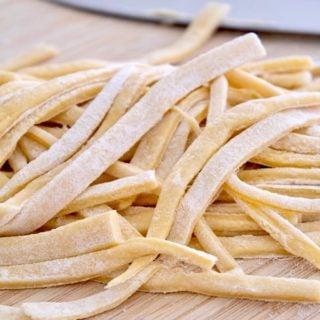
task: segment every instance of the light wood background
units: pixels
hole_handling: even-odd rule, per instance
[[[179,27],[173,27],[114,18],[75,10],[44,1],[22,0],[0,0],[0,59],[4,59],[37,43],[47,43],[55,45],[61,49],[61,53],[54,61],[64,61],[75,58],[100,58],[119,61],[138,57],[144,53],[174,41],[184,30]],[[213,319],[218,320],[235,319],[239,320],[256,319],[285,320],[320,319],[320,307],[316,305],[306,305],[287,303],[259,302],[255,301],[216,298],[186,293],[169,294],[168,295],[137,293],[126,302],[113,310],[92,318],[97,320],[108,319],[122,320],[127,319],[134,320]],[[75,299],[95,293],[103,289],[102,285],[92,282],[46,289],[20,290],[0,290],[0,304],[17,305],[24,301],[63,301]],[[309,278],[320,278],[315,269],[309,264],[299,259],[291,258],[282,259],[258,259],[240,261],[247,273],[262,275]],[[293,54],[309,54],[320,60],[320,46],[319,37],[303,35],[296,35],[274,34],[264,33],[261,37],[270,56],[277,56]],[[219,31],[211,40],[204,49],[217,45],[243,33],[234,31]]]

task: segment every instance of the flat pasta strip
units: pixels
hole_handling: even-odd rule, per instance
[[[1,249],[0,265],[13,265],[26,264],[71,257],[107,248],[119,244],[122,240],[121,231],[116,212],[112,211],[106,212],[105,213],[75,222],[53,230],[30,235],[13,237],[0,237]]]
[[[83,209],[78,211],[77,213],[80,217],[85,218],[91,217],[100,214],[104,213],[106,211],[112,210],[111,207],[105,204],[101,204],[103,205],[99,205]]]
[[[234,70],[227,72],[226,76],[230,85],[233,86],[243,88],[243,87],[251,89],[257,93],[261,97],[270,97],[283,94],[282,89],[275,86],[266,81],[255,76],[251,74],[239,69],[240,70]]]
[[[24,154],[21,150],[19,146],[18,145],[8,160],[8,162],[11,168],[14,172],[16,172],[20,170],[25,166],[27,165],[28,161],[28,160]]]
[[[51,79],[57,77],[63,76],[68,74],[86,70],[104,67],[109,63],[97,60],[89,59],[85,60],[78,60],[70,62],[59,63],[47,65],[34,66],[21,69],[20,73],[26,74],[37,78],[46,79]]]
[[[271,237],[266,235],[261,236],[247,235],[238,235],[240,236],[228,237],[219,237],[220,240],[234,258],[260,258],[277,257],[286,256],[290,255],[279,242],[275,240]],[[319,245],[320,243],[320,232],[307,232],[306,235]]]
[[[130,239],[142,237],[142,235],[124,218],[120,215],[118,213],[118,219],[120,224],[123,237],[127,240]],[[106,211],[111,210],[111,208],[104,204],[103,205],[99,205],[85,209],[81,210],[79,210],[78,215],[85,218],[94,216],[105,212]]]
[[[243,200],[238,196],[232,193],[234,195],[237,202],[245,211],[249,215],[263,228],[286,249],[286,251],[290,252],[295,255],[306,259],[319,269],[320,264],[320,247],[315,243],[305,234],[281,217],[275,210],[262,205],[253,205]]]
[[[158,265],[152,265],[139,273],[136,278],[129,281],[111,289],[103,291],[94,295],[84,298],[69,302],[56,303],[52,302],[26,303],[23,304],[22,308],[25,313],[33,319],[55,319],[59,320],[68,319],[81,319],[95,315],[111,309],[117,306],[126,300],[138,290],[142,284],[146,282],[158,269]]]
[[[291,167],[289,166],[296,167],[304,168],[313,167],[320,167],[320,154],[303,154],[292,152],[279,150],[275,150],[270,148],[266,148],[265,150],[251,159],[252,162],[272,167]]]
[[[136,258],[144,255],[157,254],[164,254],[174,256],[187,263],[209,270],[213,267],[217,259],[213,256],[203,252],[165,240],[153,238],[135,238],[126,241],[111,248],[92,252],[72,257],[28,264],[7,266],[1,266],[0,287],[4,289],[24,288],[54,286],[88,280],[112,271],[126,265]]]
[[[61,138],[68,129],[66,126],[58,127],[53,127],[42,125],[41,126],[40,124],[36,126],[38,127],[49,133],[57,138]]]
[[[226,213],[211,213],[207,211],[205,214],[205,218],[208,224],[216,234],[221,235],[243,234],[247,233],[254,234],[259,234],[263,233],[262,229],[250,217],[243,213],[236,213],[232,214]],[[299,222],[299,214],[289,213],[286,214],[282,213],[283,217],[292,224],[295,225]]]
[[[293,89],[306,86],[311,82],[312,78],[310,71],[299,71],[301,72],[281,73],[278,74],[274,73],[263,73],[261,76],[263,79],[277,86],[279,86],[288,89]]]
[[[207,208],[207,212],[210,214],[213,213],[219,213],[236,214],[243,213],[239,205],[238,206],[235,202],[231,203],[218,202],[214,202]]]
[[[8,94],[12,94],[16,92],[16,91],[24,88],[28,88],[33,87],[39,84],[39,81],[33,80],[14,80],[1,85],[0,88],[0,96],[3,96]]]
[[[149,292],[178,292],[182,291],[195,292],[211,296],[247,298],[248,299],[288,301],[293,302],[310,302],[319,303],[320,293],[320,286],[318,281],[314,280],[299,279],[248,275],[240,275],[227,273],[205,272],[207,273],[186,272],[177,268],[173,270],[162,269],[142,287]]]
[[[112,176],[119,178],[136,175],[141,173],[145,170],[140,169],[139,167],[135,166],[132,164],[120,161],[118,161],[116,162],[108,168],[106,172]]]
[[[156,189],[159,185],[158,181],[153,171],[146,171],[137,175],[123,178],[112,181],[91,186],[88,188],[61,211],[60,210],[59,215],[63,215],[100,204],[106,203],[123,198]]]
[[[58,140],[55,136],[39,127],[40,126],[33,126],[26,134],[26,136],[30,138],[43,145],[44,147],[48,148]]]
[[[106,83],[106,80],[102,80],[94,81],[93,81],[78,87],[51,99],[46,103],[42,104],[34,113],[37,117],[35,124],[38,124],[42,122],[49,121],[54,117],[59,114],[69,109],[74,108],[76,104],[85,102],[92,99],[102,90]],[[25,123],[26,118],[22,119]]]
[[[178,107],[176,106],[172,108],[172,111],[174,111],[181,115],[184,120],[188,122],[192,133],[197,136],[200,135],[201,131],[200,125],[199,125],[197,120],[181,109]]]
[[[1,85],[5,83],[7,83],[11,81],[22,80],[34,80],[39,81],[39,79],[37,79],[31,76],[13,72],[2,70],[0,70],[0,83]]]
[[[43,145],[31,139],[26,136],[23,136],[20,140],[18,144],[18,145],[20,149],[29,161],[31,161],[37,158],[44,152],[47,150]]]
[[[50,220],[40,228],[37,230],[41,232],[46,231],[50,231],[70,224],[76,222],[77,222],[82,219],[81,218],[75,214],[71,214],[69,215],[58,217],[53,218]]]
[[[204,215],[206,222],[211,229],[218,235],[229,235],[250,233],[253,234],[260,234],[263,232],[261,228],[256,223],[239,208],[236,213],[220,212],[219,211],[215,212],[206,211]],[[148,230],[152,217],[154,213],[154,208],[146,207],[131,207],[120,212],[141,234],[146,234]],[[289,213],[284,216],[290,223],[296,225],[298,222],[298,215],[293,213]]]
[[[168,145],[160,163],[156,169],[157,175],[162,179],[166,178],[171,170],[175,164],[180,158],[184,152],[187,146],[188,137],[191,130],[190,125],[187,121],[182,121],[176,130]],[[190,116],[194,118],[199,122],[205,119],[207,112],[207,102],[200,102],[192,108],[189,111]]]
[[[320,152],[320,146],[319,148],[320,138],[318,137],[310,136],[297,133],[292,133],[287,136],[281,139],[274,144],[272,146],[273,149],[305,154],[319,154]]]
[[[227,102],[228,87],[228,83],[225,77],[221,76],[222,77],[217,78],[212,84],[210,88],[210,100],[206,122],[206,125],[209,125],[213,123],[217,117],[219,117],[225,111]]]
[[[276,208],[307,213],[313,213],[315,214],[319,212],[319,207],[320,203],[319,199],[310,199],[297,197],[293,197],[285,195],[275,193],[265,190],[256,187],[248,184],[240,180],[236,175],[232,175],[229,179],[226,185],[228,191],[229,190],[234,191],[247,199],[251,199],[255,202],[266,204]]]
[[[227,101],[230,106],[233,106],[246,102],[246,101],[255,99],[260,98],[259,94],[254,91],[255,90],[244,88],[238,88],[230,87],[229,85],[228,92],[228,97]]]
[[[152,64],[173,63],[180,62],[195,52],[211,35],[217,27],[220,22],[227,13],[229,9],[228,5],[220,3],[208,3],[197,15],[182,36],[182,37],[173,44],[167,47],[157,50],[146,55],[142,59],[143,61]]]
[[[275,72],[273,73],[282,72],[296,72],[306,70],[308,70],[313,67],[313,61],[310,56],[287,56],[289,57],[284,57],[272,59],[264,60],[256,62],[251,62],[241,67],[245,70],[256,73],[263,72]]]
[[[52,58],[57,55],[58,52],[56,48],[48,45],[38,45],[22,53],[18,56],[12,58],[4,63],[0,64],[0,69],[11,71],[15,71],[20,69],[26,67],[43,62]]]
[[[12,197],[1,204],[0,205],[0,224],[4,225],[14,218],[14,216],[18,214],[21,209],[21,205],[34,193],[41,188],[52,179],[52,177],[62,170],[65,164],[63,164],[53,170],[42,176],[34,180],[30,183],[23,189],[21,190]]]
[[[320,189],[318,186],[290,185],[289,186],[280,184],[274,185],[262,184],[258,184],[257,187],[266,190],[294,197],[313,198],[318,198],[320,194]]]
[[[224,272],[237,273],[241,274],[243,272],[241,268],[236,261],[225,248],[216,235],[212,231],[203,217],[198,222],[194,229],[194,233],[203,248],[208,252],[215,255],[218,259],[216,265],[220,272]]]
[[[41,188],[52,179],[52,177],[62,170],[62,168],[66,165],[65,163],[45,174],[35,179],[28,184],[22,189],[18,192],[14,194],[11,198],[7,199],[4,203],[7,203],[16,205],[20,205],[30,197],[32,196],[32,194]]]
[[[50,119],[50,122],[53,122],[58,124],[65,125],[71,127],[75,124],[77,120],[81,117],[85,110],[83,108],[76,106],[74,106],[69,109]]]
[[[303,168],[283,167],[278,168],[264,168],[252,170],[241,170],[238,174],[239,178],[251,184],[258,184],[262,183],[273,184],[300,185],[298,184],[307,185],[315,185],[319,184],[320,178],[320,169],[316,168]]]

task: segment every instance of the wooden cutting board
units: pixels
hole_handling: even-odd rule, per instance
[[[101,58],[109,60],[124,60],[138,57],[144,53],[172,42],[183,32],[182,28],[119,19],[78,11],[44,1],[20,0],[0,0],[0,60],[27,48],[31,45],[44,42],[55,45],[61,49],[61,53],[54,61],[65,61],[75,58]],[[306,305],[287,303],[260,302],[245,300],[216,298],[186,293],[169,294],[168,295],[137,293],[126,302],[113,310],[92,318],[97,320],[106,319],[155,320],[190,319],[213,319],[217,320],[236,319],[260,319],[285,320],[320,319],[320,307],[316,305]],[[25,301],[63,301],[76,299],[101,291],[103,286],[94,282],[44,289],[22,290],[0,290],[0,304],[17,305]],[[282,259],[264,259],[244,260],[240,262],[246,272],[252,274],[307,278],[319,278],[319,273],[308,263],[296,258],[284,258]],[[317,37],[303,35],[263,34],[261,36],[270,56],[274,56],[298,54],[309,54],[320,60],[320,44]],[[241,34],[241,32],[219,31],[203,50],[224,42]]]

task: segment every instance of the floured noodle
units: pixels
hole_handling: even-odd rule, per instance
[[[319,154],[320,152],[319,141],[320,143],[320,138],[306,135],[304,135],[297,133],[293,133],[278,141],[274,144],[272,146],[274,149],[281,150],[298,153],[307,154]]]
[[[108,63],[103,61],[95,60],[75,60],[75,61],[57,64],[53,64],[37,66],[27,67],[20,70],[21,73],[32,76],[42,79],[50,79],[72,73],[106,66]]]
[[[63,125],[70,127],[74,125],[79,118],[81,117],[84,112],[84,109],[77,106],[74,106],[61,113],[55,117],[49,120],[51,121],[58,124]]]
[[[159,184],[157,180],[153,171],[145,171],[141,173],[134,176],[124,178],[109,182],[94,185],[88,188],[61,211],[60,211],[59,215],[63,215],[100,204],[107,203],[130,196],[144,192],[152,191],[157,188]]]
[[[57,138],[48,132],[38,126],[35,126],[30,129],[29,130],[26,135],[27,136],[32,139],[43,145],[43,146],[48,148],[49,147],[57,141]]]
[[[269,148],[258,155],[252,159],[253,162],[268,166],[291,167],[312,168],[320,166],[320,154],[308,154],[292,152],[290,151],[276,150]]]
[[[270,97],[282,94],[283,92],[281,89],[273,85],[268,82],[242,70],[234,70],[227,73],[227,78],[230,85],[239,88],[244,88],[242,87],[248,88],[254,91],[260,97]]]
[[[24,75],[19,73],[9,72],[11,71],[6,71],[1,69],[0,72],[0,84],[3,85],[3,84],[7,84],[10,82],[20,80],[32,80],[39,81],[39,79],[33,77],[28,75]]]
[[[262,78],[277,86],[279,86],[288,89],[294,89],[306,86],[312,81],[312,76],[310,72],[308,71],[299,71],[301,72],[289,73],[271,74],[265,73],[261,75]]]
[[[21,138],[18,145],[23,153],[26,157],[28,161],[31,161],[37,158],[45,151],[46,151],[46,147],[34,140],[26,136],[25,136]]]
[[[16,80],[14,81],[10,81],[0,86],[0,96],[4,96],[4,95],[13,93],[20,89],[31,87],[36,85],[39,84],[39,81],[35,80]]]
[[[114,211],[104,211],[103,213],[94,217],[82,220],[54,230],[33,235],[28,235],[17,237],[4,237],[0,238],[1,246],[1,255],[0,266],[6,265],[25,264],[74,256],[81,254],[106,248],[116,245],[122,241],[121,231],[120,226],[117,225],[119,222]],[[37,247],[37,255],[33,254],[34,247]],[[80,243],[88,242],[85,247]]]
[[[180,39],[179,39],[173,44],[167,47],[157,50],[148,54],[141,59],[144,61],[152,64],[171,63],[180,62],[197,50],[211,35],[230,8],[227,4],[215,3],[208,3],[198,14]]]
[[[58,54],[57,48],[47,45],[39,45],[34,47],[33,47],[17,56],[12,58],[6,62],[0,65],[1,70],[16,71],[22,68],[31,66],[43,62],[52,58]]]
[[[182,120],[172,137],[163,156],[159,165],[156,170],[159,177],[163,179],[167,177],[172,168],[175,164],[180,158],[184,152],[187,146],[188,138],[191,131],[190,123]],[[208,106],[206,101],[199,103],[189,110],[190,116],[200,122],[206,118]]]
[[[210,88],[210,100],[206,122],[206,126],[212,124],[215,120],[217,118],[224,113],[225,110],[227,105],[227,99],[228,83],[225,77],[221,76],[222,77],[217,78],[212,84]]]
[[[135,238],[128,240],[113,247],[96,251],[88,248],[88,253],[86,253],[60,259],[47,260],[34,263],[4,266],[0,267],[1,272],[0,279],[0,288],[4,289],[25,288],[31,288],[51,286],[55,286],[63,284],[69,284],[95,278],[98,275],[113,271],[122,266],[126,265],[136,258],[148,254],[155,254],[155,253],[175,256],[182,261],[205,270],[210,270],[215,265],[217,258],[204,252],[200,251],[165,240],[153,238]],[[72,224],[63,227],[66,228]]]
[[[218,236],[222,235],[253,234],[261,234],[265,233],[254,221],[239,208],[236,212],[232,213],[218,210],[210,211],[206,211],[204,216],[207,224]],[[147,207],[133,206],[122,211],[121,214],[142,234],[146,234],[150,224],[154,210],[153,208]],[[285,214],[283,211],[281,215],[294,225],[297,225],[299,221],[298,216],[300,214],[289,213]]]
[[[247,274],[237,259],[296,257],[307,260],[316,268],[320,268],[320,147],[320,117],[319,68],[308,55],[292,56],[260,60],[266,52],[255,34],[247,34],[209,51],[183,64],[172,66],[191,56],[214,31],[228,10],[228,6],[220,3],[208,3],[199,13],[183,35],[173,44],[145,55],[140,59],[117,63],[112,61],[91,59],[36,65],[56,55],[56,50],[48,46],[40,46],[0,64],[0,289],[39,288],[64,285],[92,280],[107,284],[101,292],[77,300],[64,302],[25,302],[16,307],[0,306],[0,319],[35,320],[83,319],[111,309],[121,304],[137,291],[156,292],[191,292],[212,296],[298,302],[320,303],[320,281]]]
[[[16,172],[20,170],[25,166],[27,165],[28,161],[25,155],[22,151],[18,145],[11,155],[9,159],[8,158],[8,163],[13,171],[14,172]]]

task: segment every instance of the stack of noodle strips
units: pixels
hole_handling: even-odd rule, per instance
[[[137,291],[158,292],[187,291],[214,296],[269,300],[320,303],[320,281],[245,274],[237,258],[297,256],[308,261],[316,268],[320,268],[320,116],[319,69],[309,56],[292,56],[268,60],[260,60],[266,53],[256,34],[249,33],[182,63],[208,39],[228,10],[227,5],[210,3],[202,10],[177,42],[131,62],[116,63],[99,60],[80,60],[57,64],[38,64],[54,56],[57,52],[51,47],[41,46],[1,64],[0,79],[0,289],[15,289],[49,287],[92,280],[107,283],[103,291],[79,300],[64,302],[28,302],[19,307],[0,306],[0,319],[82,319],[116,307]]]

